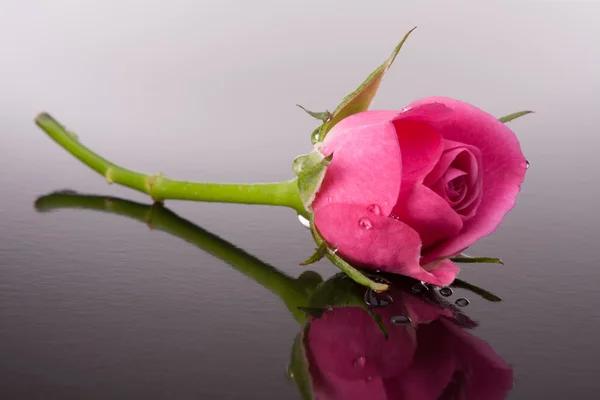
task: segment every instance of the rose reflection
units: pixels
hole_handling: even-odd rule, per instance
[[[466,329],[476,325],[455,307],[447,302],[432,290],[422,295],[414,295],[406,285],[394,284],[391,294],[394,301],[386,307],[374,309],[382,318],[388,333],[388,340],[371,315],[359,305],[334,307],[324,312],[319,318],[311,317],[309,326],[306,330],[303,341],[315,400],[385,399],[409,399],[413,400],[444,399],[487,400],[504,399],[513,386],[512,369],[492,349],[488,344],[472,335]],[[411,319],[403,325],[394,325],[388,321],[394,316],[407,316]]]

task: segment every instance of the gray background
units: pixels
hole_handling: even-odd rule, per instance
[[[63,188],[146,201],[144,195],[109,185],[50,141],[32,122],[38,111],[48,111],[79,134],[81,141],[108,158],[132,168],[183,179],[235,181],[272,181],[290,178],[293,157],[308,150],[315,122],[294,106],[297,102],[315,110],[332,108],[386,56],[409,28],[418,25],[384,82],[373,107],[398,109],[417,98],[439,94],[468,101],[498,116],[527,108],[538,112],[511,123],[531,164],[518,204],[495,234],[472,248],[471,254],[501,256],[507,265],[464,266],[461,277],[497,293],[506,301],[495,305],[473,297],[469,315],[483,322],[477,333],[514,367],[516,384],[512,399],[588,399],[600,390],[597,361],[600,356],[598,240],[600,215],[597,211],[599,135],[597,117],[600,87],[599,2],[504,2],[498,5],[481,2],[356,2],[60,0],[51,1],[2,0],[0,10],[0,397],[9,399],[50,398],[298,398],[283,375],[297,326],[277,298],[218,260],[181,241],[122,218],[85,212],[67,211],[45,215],[34,212],[33,203],[38,196]],[[314,244],[291,210],[249,206],[169,202],[169,208],[294,276],[303,270],[297,264],[309,254]],[[315,267],[326,276],[335,270],[322,262]]]

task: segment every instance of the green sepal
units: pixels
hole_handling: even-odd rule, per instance
[[[324,122],[325,122],[329,121],[332,117],[332,116],[331,112],[327,110],[323,112],[316,112],[310,111],[298,104],[296,105],[314,118],[315,118]]]
[[[501,298],[486,290],[465,281],[459,279],[455,279],[450,286],[451,287],[459,288],[467,290],[472,292],[491,302],[499,302],[503,300]]]
[[[467,256],[463,254],[458,255],[458,256],[449,258],[451,261],[461,263],[480,263],[499,264],[504,265],[504,262],[500,258],[488,257],[473,257]]]
[[[288,378],[294,381],[300,393],[303,400],[313,400],[313,391],[311,378],[309,370],[309,363],[306,354],[304,343],[304,337],[307,331],[310,327],[307,324],[295,338],[291,353],[291,359],[287,371]]]
[[[324,157],[316,147],[312,152],[298,157],[294,160],[292,168],[294,172],[298,177],[298,190],[302,203],[307,211],[311,211],[311,206],[316,194],[320,188],[325,175],[326,170],[332,160],[333,154]]]
[[[535,112],[531,110],[524,110],[526,111],[521,111],[510,114],[500,118],[498,120],[503,123],[509,122],[522,116],[533,113]]]
[[[317,262],[321,260],[322,258],[326,256],[328,249],[327,243],[323,242],[316,248],[314,254],[310,256],[307,260],[303,261],[300,265],[306,266]]]
[[[379,88],[382,80],[385,74],[392,64],[410,34],[414,31],[415,27],[406,34],[385,62],[375,69],[357,89],[344,97],[339,105],[333,112],[330,119],[321,126],[318,134],[313,140],[313,144],[317,142],[323,141],[329,130],[339,122],[349,116],[361,112],[366,111],[369,107]]]

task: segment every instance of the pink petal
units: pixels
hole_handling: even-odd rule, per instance
[[[430,189],[422,185],[415,185],[411,187],[402,189],[397,203],[392,212],[392,216],[398,219],[418,232],[424,247],[424,249],[440,240],[454,236],[462,229],[463,225],[462,219],[451,207],[446,200]]]
[[[437,285],[443,286],[449,278],[449,269],[445,268],[427,271],[420,266],[421,239],[416,231],[403,222],[368,211],[366,206],[338,203],[334,203],[318,209],[314,214],[315,224],[323,237],[330,245],[338,249],[338,255],[354,265],[400,274]]]
[[[500,224],[505,215],[513,208],[526,172],[526,160],[522,153],[518,140],[514,133],[504,124],[491,115],[469,104],[456,100],[440,97],[431,97],[414,102],[409,106],[416,107],[434,103],[441,103],[454,110],[452,117],[441,121],[433,121],[432,125],[440,132],[445,139],[474,146],[481,151],[482,168],[480,172],[483,176],[481,201],[473,217],[465,222],[463,229],[458,235],[439,244],[426,258],[430,260],[440,257],[453,255],[470,246],[479,239],[492,233]]]
[[[389,215],[396,201],[400,188],[402,175],[400,150],[395,129],[391,121],[398,113],[397,111],[369,111],[353,115],[342,120],[328,133],[321,149],[322,155],[334,154],[319,192],[317,193],[313,206],[314,211],[331,203],[343,203],[367,205],[374,204],[378,205],[384,215]]]
[[[402,182],[410,184],[415,183],[421,183],[427,174],[432,170],[439,160],[443,150],[444,145],[441,136],[432,126],[427,123],[404,118],[402,114],[393,121],[398,137],[402,161]]]

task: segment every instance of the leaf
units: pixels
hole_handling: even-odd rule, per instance
[[[531,110],[524,110],[526,111],[521,111],[510,114],[500,118],[498,120],[503,123],[509,122],[522,116],[533,113],[535,112]]]
[[[320,120],[324,122],[326,122],[331,119],[332,115],[328,110],[327,110],[323,112],[313,112],[308,110],[302,106],[298,104],[297,105],[297,106],[313,117]]]
[[[386,61],[373,71],[361,85],[354,91],[343,98],[342,101],[334,111],[330,120],[323,124],[316,142],[322,141],[330,129],[340,121],[349,116],[364,111],[368,109],[379,88],[384,75],[390,67],[410,34],[417,28],[415,27],[408,32],[403,38]]]
[[[461,263],[483,263],[500,264],[504,265],[504,264],[501,259],[497,258],[487,257],[471,257],[463,255],[458,256],[449,258],[451,261]]]
[[[472,292],[491,302],[498,302],[502,301],[501,298],[495,295],[488,291],[464,281],[456,278],[450,286],[452,287],[461,288]]]
[[[325,175],[326,170],[332,159],[333,154],[325,157],[316,149],[309,154],[297,157],[294,161],[292,168],[298,177],[298,188],[300,197],[303,204],[307,211],[311,211],[311,206],[316,194],[320,188]]]
[[[313,395],[312,383],[308,366],[309,363],[306,354],[304,343],[304,336],[309,327],[305,327],[295,338],[291,354],[291,360],[288,369],[288,377],[295,382],[301,395],[303,400],[313,400]]]
[[[315,249],[315,253],[312,255],[306,260],[299,264],[304,266],[312,264],[317,262],[321,260],[326,255],[328,248],[327,243],[323,242]]]

